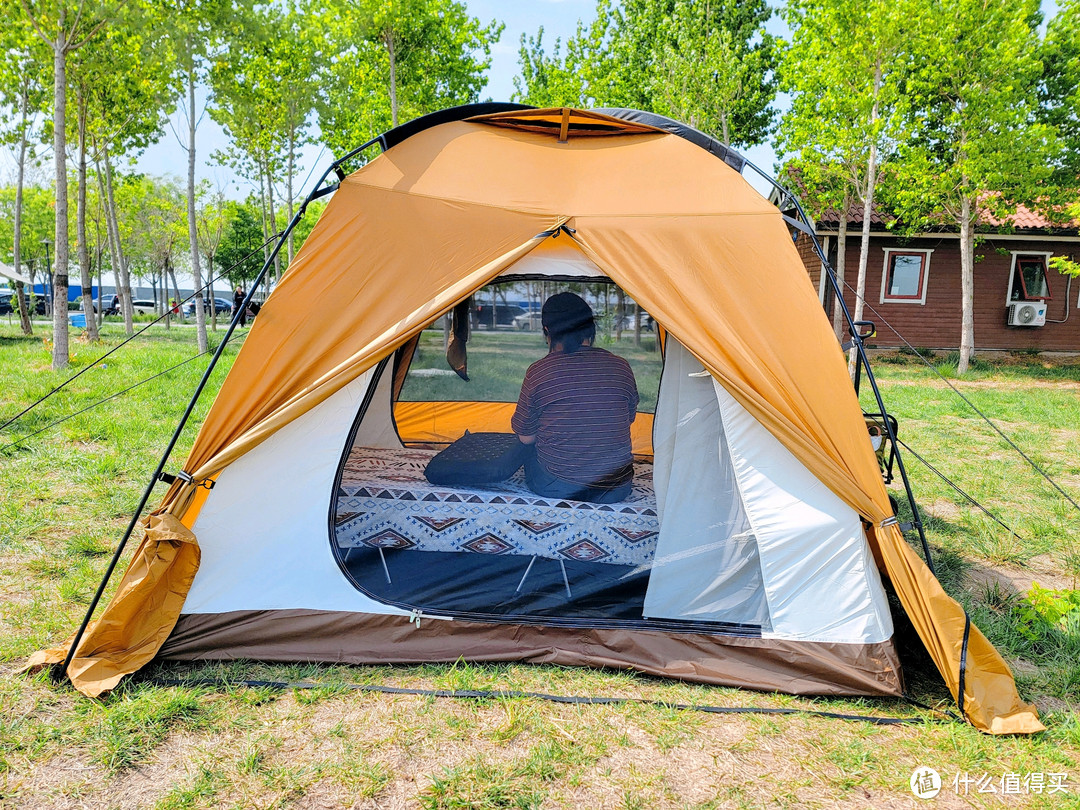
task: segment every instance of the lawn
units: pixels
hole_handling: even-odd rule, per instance
[[[980,785],[1021,786],[1009,805],[1040,807],[1080,806],[1080,634],[1075,621],[1056,620],[1043,598],[1027,600],[1033,584],[1056,591],[1078,588],[1080,512],[1055,492],[932,372],[907,355],[886,355],[876,363],[886,401],[900,422],[901,438],[1015,530],[1018,539],[977,510],[912,457],[908,462],[940,576],[1012,663],[1023,696],[1039,704],[1049,731],[1031,738],[995,739],[939,715],[893,700],[814,700],[665,681],[627,673],[514,665],[373,667],[291,666],[239,662],[207,666],[156,665],[100,701],[87,700],[39,675],[18,675],[19,664],[33,649],[61,641],[74,629],[207,360],[205,356],[13,448],[9,443],[195,354],[193,331],[155,329],[0,434],[0,807],[360,807],[371,808],[912,806],[909,779],[917,765],[935,767],[946,783],[936,802],[942,806],[997,806],[1000,795],[977,792]],[[1076,499],[1080,493],[1080,368],[1022,356],[977,366],[962,382],[942,357],[940,370]],[[449,700],[348,690],[348,683],[451,689],[504,689],[575,695],[637,697],[676,703],[811,709],[926,718],[915,725],[889,727],[806,716],[711,715],[640,704],[562,705],[521,698]],[[15,327],[0,324],[0,424],[65,378],[50,371],[48,351],[41,338],[22,338]],[[537,335],[496,334],[469,345],[475,379],[498,379],[482,398],[517,394],[506,379],[543,350]],[[910,691],[920,702],[947,706],[947,694],[926,658],[915,647],[904,651]],[[632,354],[645,404],[654,354],[624,342],[615,348]],[[251,689],[227,684],[238,679],[319,682],[314,690]],[[102,345],[74,344],[78,370],[122,338],[111,325]],[[438,335],[429,332],[422,347],[421,364],[440,369]],[[168,469],[177,469],[209,404],[207,396]],[[162,680],[196,678],[222,680],[222,685],[176,686]],[[210,387],[214,391],[236,352],[230,345]],[[1048,792],[1062,773],[1070,794]],[[465,385],[444,375],[424,384]],[[519,357],[500,372],[513,344]]]

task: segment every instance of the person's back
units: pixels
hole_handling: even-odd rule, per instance
[[[595,332],[590,308],[580,297],[567,293],[551,297],[544,307],[544,331],[551,344],[551,352],[528,368],[511,426],[525,444],[535,444],[535,453],[526,466],[527,482],[537,494],[599,502],[615,502],[628,496],[633,474],[630,426],[636,416],[638,397],[635,378],[628,362],[609,352],[590,346]]]
[[[552,352],[532,365],[526,375],[515,420],[517,432],[536,436],[537,458],[543,468],[559,479],[589,487],[596,486],[613,489],[628,483],[632,476],[630,426],[635,416],[638,399],[635,379],[629,364],[623,359],[600,348],[582,347],[572,353]]]

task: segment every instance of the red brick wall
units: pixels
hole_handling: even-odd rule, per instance
[[[815,251],[811,239],[801,232],[796,242],[796,247],[810,276],[812,282],[815,289],[820,289],[820,285],[821,265],[820,260]]]
[[[900,243],[897,239],[872,238],[867,269],[864,319],[876,322],[878,335],[867,343],[879,347],[896,347],[904,345],[897,332],[916,348],[955,349],[959,346],[961,323],[961,287],[959,241],[954,238],[915,239]],[[1080,351],[1080,313],[1076,302],[1080,290],[1080,279],[1074,280],[1070,287],[1068,278],[1050,270],[1049,277],[1053,299],[1047,302],[1047,324],[1041,327],[1011,327],[1007,325],[1007,297],[1013,251],[1034,252],[1054,251],[1054,255],[1072,254],[1080,258],[1080,244],[1074,242],[1020,241],[999,237],[976,246],[974,315],[976,348],[984,350],[1037,349],[1051,351]],[[880,303],[886,247],[897,249],[932,249],[924,303]],[[845,276],[853,288],[857,278],[860,245],[859,234],[849,236]],[[820,272],[818,260],[800,251],[815,286]],[[845,299],[854,311],[855,295],[850,290],[845,290]],[[1066,323],[1049,323],[1064,319],[1068,313]]]

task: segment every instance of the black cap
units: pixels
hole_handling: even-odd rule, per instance
[[[552,296],[545,301],[542,310],[542,324],[550,333],[559,334],[564,334],[589,325],[593,323],[593,312],[587,303],[578,295],[568,292],[563,292]]]

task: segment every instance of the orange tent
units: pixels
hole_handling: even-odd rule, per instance
[[[159,654],[177,658],[260,657],[282,660],[402,661],[511,659],[618,666],[698,680],[804,693],[897,694],[902,688],[881,581],[890,583],[969,721],[990,733],[1029,733],[1042,729],[1034,709],[1021,701],[1006,663],[905,541],[897,524],[840,351],[781,214],[732,168],[739,157],[708,138],[656,115],[478,105],[423,118],[382,136],[386,151],[340,181],[328,208],[262,310],[212,406],[183,469],[145,525],[145,535],[113,599],[82,636],[67,673],[79,690],[99,695]],[[666,523],[692,534],[707,497],[688,501],[697,473],[680,469],[693,442],[688,420],[709,412],[708,436],[721,435],[722,458],[710,480],[728,480],[756,543],[750,551],[763,621],[724,623],[719,608],[663,608],[679,598],[677,582],[650,582],[645,606],[671,618],[650,625],[617,620],[574,625],[464,613],[421,623],[422,609],[324,579],[346,565],[329,544],[324,498],[302,484],[323,461],[340,490],[347,446],[395,447],[460,434],[466,425],[504,429],[512,406],[396,403],[386,369],[426,326],[483,287],[542,257],[554,244],[573,253],[580,267],[619,286],[666,330],[669,342],[657,414],[637,430],[636,451],[668,454],[656,558],[675,571],[685,550],[663,556]],[[826,586],[843,606],[843,616],[829,614],[820,595]],[[36,654],[31,664],[63,660],[66,648]],[[688,403],[682,412],[662,414],[667,385],[673,402]],[[274,549],[275,567],[266,567],[257,549]],[[692,550],[700,568],[706,544]],[[286,457],[291,467],[265,472]]]

